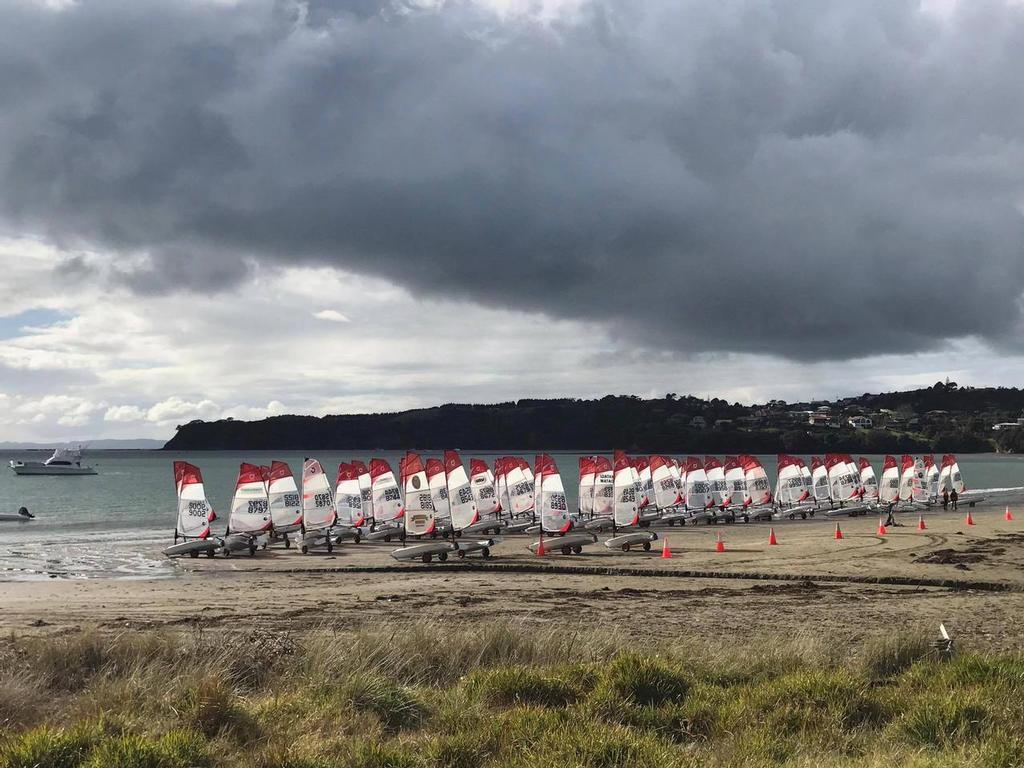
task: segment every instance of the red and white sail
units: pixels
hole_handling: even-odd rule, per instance
[[[940,472],[940,479],[939,486],[940,490],[945,489],[956,491],[958,495],[963,493],[966,489],[958,463],[956,455],[951,454],[943,456],[942,466]]]
[[[859,457],[859,472],[863,491],[862,498],[867,501],[874,502],[879,500],[879,488],[876,476],[871,462],[866,457]]]
[[[594,507],[595,461],[593,456],[580,456],[579,461],[579,469],[578,504],[580,513],[588,518],[593,515]]]
[[[433,504],[435,521],[439,524],[443,524],[451,519],[450,501],[447,484],[447,477],[443,462],[435,458],[429,458],[426,463],[426,471],[428,486]]]
[[[525,462],[517,457],[506,462],[505,483],[507,487],[509,502],[512,514],[517,517],[530,513],[533,509],[533,492],[532,471],[529,478],[524,470]]]
[[[271,518],[274,530],[283,533],[299,529],[302,523],[302,511],[301,498],[292,471],[287,463],[275,460],[271,464],[268,483],[268,500]]]
[[[173,465],[177,499],[177,520],[176,533],[188,539],[206,539],[210,534],[210,523],[217,518],[212,506],[206,497],[201,470],[196,466],[184,461],[175,461]]]
[[[614,455],[613,486],[613,518],[615,525],[623,527],[636,525],[639,521],[639,514],[637,502],[637,485],[634,470],[628,456],[622,450],[615,450]]]
[[[421,457],[417,453],[407,452],[404,463],[405,511],[405,530],[408,535],[417,536],[429,535],[435,528],[435,512],[426,472]]]
[[[731,495],[726,481],[724,468],[722,464],[716,457],[710,456],[705,456],[704,463],[704,467],[709,485],[712,505],[723,508],[728,505]]]
[[[739,457],[740,463],[743,468],[747,490],[747,494],[753,506],[770,504],[772,500],[771,487],[765,469],[759,460],[752,455],[744,454]]]
[[[881,504],[894,504],[899,501],[901,472],[896,460],[892,455],[886,455],[884,459],[882,472],[878,486],[878,499]]]
[[[369,470],[371,482],[371,492],[375,523],[386,523],[402,518],[404,514],[404,506],[401,493],[391,467],[386,460],[374,458],[370,460]]]
[[[484,517],[499,514],[501,509],[495,490],[493,476],[484,460],[473,458],[470,463],[470,486],[478,514]]]
[[[827,469],[821,459],[813,455],[811,468],[812,478],[813,495],[816,502],[820,503],[830,501],[831,497],[829,478]]]
[[[840,502],[848,502],[859,498],[859,473],[855,473],[851,468],[851,460],[847,454],[827,453],[825,457],[825,465],[828,472],[830,495],[833,501]]]
[[[906,502],[913,500],[914,472],[915,461],[914,457],[905,454],[902,456],[899,495],[899,500]]]
[[[917,458],[914,463],[914,472],[912,484],[912,499],[916,502],[923,503],[928,501],[928,496],[926,470],[923,459]]]
[[[354,460],[350,462],[357,473],[358,482],[360,490],[362,511],[364,522],[369,522],[374,520],[373,500],[372,489],[372,481],[369,469],[366,464],[359,460]]]
[[[337,523],[343,526],[357,527],[363,524],[364,520],[362,496],[359,480],[359,472],[353,463],[340,463],[336,480],[335,495],[335,508],[337,516]]]
[[[655,506],[662,511],[677,507],[680,502],[680,494],[679,489],[671,471],[671,461],[668,457],[660,455],[652,455],[650,459],[650,465]]]
[[[703,463],[699,457],[689,456],[686,461],[685,500],[687,509],[693,511],[699,511],[707,509],[713,506],[708,479]]]
[[[595,476],[594,487],[594,499],[593,514],[595,518],[612,518],[614,511],[614,474],[611,462],[605,456],[595,456],[594,461]]]
[[[547,454],[543,454],[541,464],[543,472],[541,477],[542,489],[539,514],[542,531],[546,533],[564,533],[573,526],[569,515],[567,500],[560,474],[553,458]]]
[[[638,500],[638,507],[641,511],[653,503],[653,483],[649,463],[646,457],[641,456],[630,460],[637,474],[639,491]]]
[[[303,465],[302,484],[302,505],[304,527],[306,531],[315,531],[329,528],[336,523],[336,514],[331,486],[322,466],[318,460],[306,458]]]
[[[737,456],[725,456],[724,470],[727,487],[728,497],[727,506],[734,505],[748,507],[752,501],[747,491],[746,478],[742,464]]]
[[[925,472],[925,482],[927,490],[927,494],[929,498],[936,498],[939,494],[939,484],[940,472],[934,461],[934,455],[924,455],[923,460]]]
[[[778,454],[777,459],[777,481],[775,495],[776,500],[779,504],[792,506],[804,502],[809,496],[804,486],[804,482],[800,467],[801,463],[799,459],[787,454]]]
[[[268,530],[271,526],[267,488],[268,468],[265,474],[263,467],[247,463],[241,463],[232,500],[228,524],[228,530],[232,533],[260,533]]]
[[[468,476],[459,454],[453,450],[447,450],[444,454],[444,468],[450,507],[450,516],[454,530],[461,530],[477,522],[480,518],[477,506]]]
[[[504,512],[511,517],[511,504],[508,494],[508,487],[505,474],[508,460],[510,462],[510,457],[502,457],[495,460],[494,469],[494,483],[500,508]]]
[[[814,495],[813,490],[813,480],[810,468],[807,465],[802,458],[797,457],[799,462],[802,481],[806,500],[812,500]]]

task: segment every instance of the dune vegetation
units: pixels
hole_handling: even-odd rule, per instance
[[[349,633],[326,628],[294,637],[258,632],[81,632],[45,639],[12,637],[0,652],[0,767],[9,768],[256,766],[263,768],[404,768],[684,766],[1024,766],[1024,656],[963,653],[945,658],[921,637],[899,636],[851,647],[808,637],[725,648],[680,641],[654,647],[621,634],[542,625],[498,624],[461,629],[454,624],[410,624],[381,631]]]

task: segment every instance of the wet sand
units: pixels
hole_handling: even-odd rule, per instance
[[[252,557],[178,560],[179,577],[169,579],[18,582],[0,584],[0,628],[18,633],[54,634],[86,626],[112,631],[137,628],[252,628],[297,632],[323,626],[353,629],[364,625],[430,619],[472,623],[507,618],[581,626],[615,626],[652,639],[681,637],[740,646],[754,637],[816,635],[854,642],[866,637],[914,629],[936,634],[940,620],[970,647],[1024,650],[1024,510],[1014,522],[1003,521],[1003,498],[996,504],[981,503],[972,510],[975,526],[964,523],[967,510],[925,513],[926,531],[916,530],[917,515],[903,514],[884,537],[877,534],[878,517],[795,520],[774,523],[778,546],[768,546],[768,524],[743,524],[656,529],[669,543],[672,559],[660,558],[662,539],[649,551],[609,551],[599,542],[578,555],[533,556],[525,547],[533,538],[506,536],[486,562],[476,556],[444,564],[398,563],[389,556],[395,544],[343,544],[331,555],[273,548]],[[715,553],[715,536],[721,532],[727,551]],[[835,522],[841,523],[844,539],[834,540]]]

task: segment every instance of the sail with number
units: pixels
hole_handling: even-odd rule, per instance
[[[287,463],[274,460],[270,467],[268,486],[268,502],[273,528],[277,533],[286,533],[297,530],[302,526],[302,511],[301,498],[291,470]]]
[[[402,518],[404,514],[404,507],[401,494],[397,482],[389,464],[386,460],[374,458],[370,462],[369,468],[371,481],[371,491],[375,523],[387,523]]]
[[[447,478],[443,462],[435,458],[429,458],[426,463],[426,472],[428,485],[434,510],[434,517],[437,524],[444,525],[451,520],[450,500],[447,485]]]
[[[541,526],[543,533],[565,533],[573,526],[569,516],[567,499],[557,466],[553,458],[547,454],[543,454],[541,465],[543,471],[541,479],[542,484],[541,505],[539,512]]]
[[[940,473],[940,488],[947,488],[956,492],[958,495],[963,493],[966,489],[958,463],[957,457],[953,454],[943,455],[942,467]]]
[[[756,457],[745,453],[739,457],[740,463],[743,468],[747,489],[747,494],[753,506],[771,504],[772,498],[771,487],[764,467]]]
[[[654,503],[658,510],[664,511],[677,507],[679,503],[679,490],[670,470],[671,461],[668,457],[660,455],[651,455],[650,464],[654,497]]]
[[[747,491],[746,477],[738,456],[726,456],[724,467],[728,496],[727,506],[734,505],[749,506],[751,500]]]
[[[837,502],[847,502],[859,498],[859,482],[858,477],[851,469],[851,463],[846,454],[829,453],[825,454],[825,464],[828,474],[831,499]]]
[[[459,454],[453,450],[447,450],[444,454],[444,468],[450,508],[450,515],[453,528],[458,531],[476,523],[480,517],[471,484]]]
[[[533,488],[532,477],[529,481],[519,458],[511,458],[506,463],[504,479],[508,490],[508,497],[512,514],[517,517],[530,513],[533,509]]]
[[[470,486],[477,509],[478,514],[483,517],[500,514],[502,508],[498,501],[494,485],[493,476],[484,460],[473,458],[470,463]]]
[[[902,458],[899,492],[899,500],[905,502],[913,500],[914,475],[915,461],[912,456],[904,454]]]
[[[936,498],[939,494],[939,481],[940,475],[939,468],[936,466],[933,455],[924,455],[923,460],[925,472],[925,482],[927,490],[927,496],[931,499]]]
[[[777,480],[775,498],[780,505],[796,505],[806,500],[808,496],[805,489],[800,467],[800,461],[796,457],[780,453],[777,457]]]
[[[336,515],[331,487],[327,477],[319,461],[315,459],[306,458],[303,465],[302,484],[303,522],[305,531],[313,531],[331,528],[336,523]]]
[[[828,471],[824,464],[818,456],[812,456],[812,473],[813,493],[815,501],[819,503],[831,500]]]
[[[178,506],[176,534],[189,539],[207,539],[210,534],[210,523],[217,518],[212,507],[206,496],[201,470],[196,466],[184,461],[174,461],[173,466]]]
[[[915,502],[922,503],[926,502],[928,498],[926,470],[923,459],[917,458],[914,463],[912,486],[912,498]]]
[[[705,510],[713,505],[710,490],[710,486],[703,463],[699,457],[689,456],[686,461],[685,499],[687,509],[693,511]]]
[[[359,481],[359,472],[353,463],[340,463],[336,480],[335,497],[335,507],[338,525],[350,527],[358,527],[364,523],[362,496]]]
[[[267,489],[267,477],[269,469],[265,473],[263,467],[247,463],[241,463],[232,500],[227,530],[232,533],[262,533],[271,527]]]
[[[613,519],[616,526],[629,526],[636,525],[639,521],[639,515],[637,503],[637,484],[634,477],[635,472],[627,455],[622,450],[615,450],[614,455],[613,488]]]
[[[710,456],[705,456],[704,463],[704,467],[710,488],[712,506],[723,508],[727,506],[730,495],[723,465],[716,457]]]
[[[640,492],[638,499],[638,508],[642,510],[653,504],[653,483],[649,463],[646,457],[641,456],[631,460],[632,464],[637,473]]]
[[[579,512],[588,518],[593,515],[594,502],[595,465],[593,456],[580,456],[579,461],[579,471],[578,502]]]
[[[594,486],[594,499],[593,514],[595,518],[609,518],[613,516],[614,502],[614,474],[611,462],[605,456],[596,456],[594,460],[595,477]]]
[[[901,472],[894,456],[890,455],[885,455],[881,477],[879,482],[878,495],[879,502],[883,504],[894,504],[899,501]]]
[[[372,481],[369,469],[362,461],[354,460],[351,463],[357,474],[358,482],[360,490],[362,511],[364,523],[374,522],[374,517],[372,487]]]
[[[873,467],[868,459],[864,457],[860,457],[859,462],[859,472],[863,491],[862,498],[868,501],[877,501],[879,498],[879,488]]]
[[[435,529],[435,512],[426,472],[421,458],[418,453],[408,452],[405,458],[404,467],[405,507],[405,530],[408,535],[417,536],[430,535]]]
[[[803,482],[804,493],[804,497],[807,501],[813,499],[813,480],[810,468],[807,465],[802,458],[797,457],[799,463],[802,482]]]
[[[494,469],[494,484],[500,509],[511,517],[511,503],[508,496],[508,487],[505,475],[507,459],[503,457],[495,460]]]

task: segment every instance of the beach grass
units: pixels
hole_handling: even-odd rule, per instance
[[[254,631],[78,632],[48,639],[11,637],[0,654],[0,768],[40,768],[256,766],[260,768],[476,768],[480,766],[574,768],[737,766],[975,766],[982,768],[1024,765],[1024,656],[964,653],[941,657],[927,639],[911,634],[850,646],[811,636],[769,640],[728,648],[679,640],[655,645],[631,639],[628,632],[599,632],[562,626],[497,622],[463,629],[453,624],[412,623],[374,631],[345,632],[329,627],[293,636]]]

